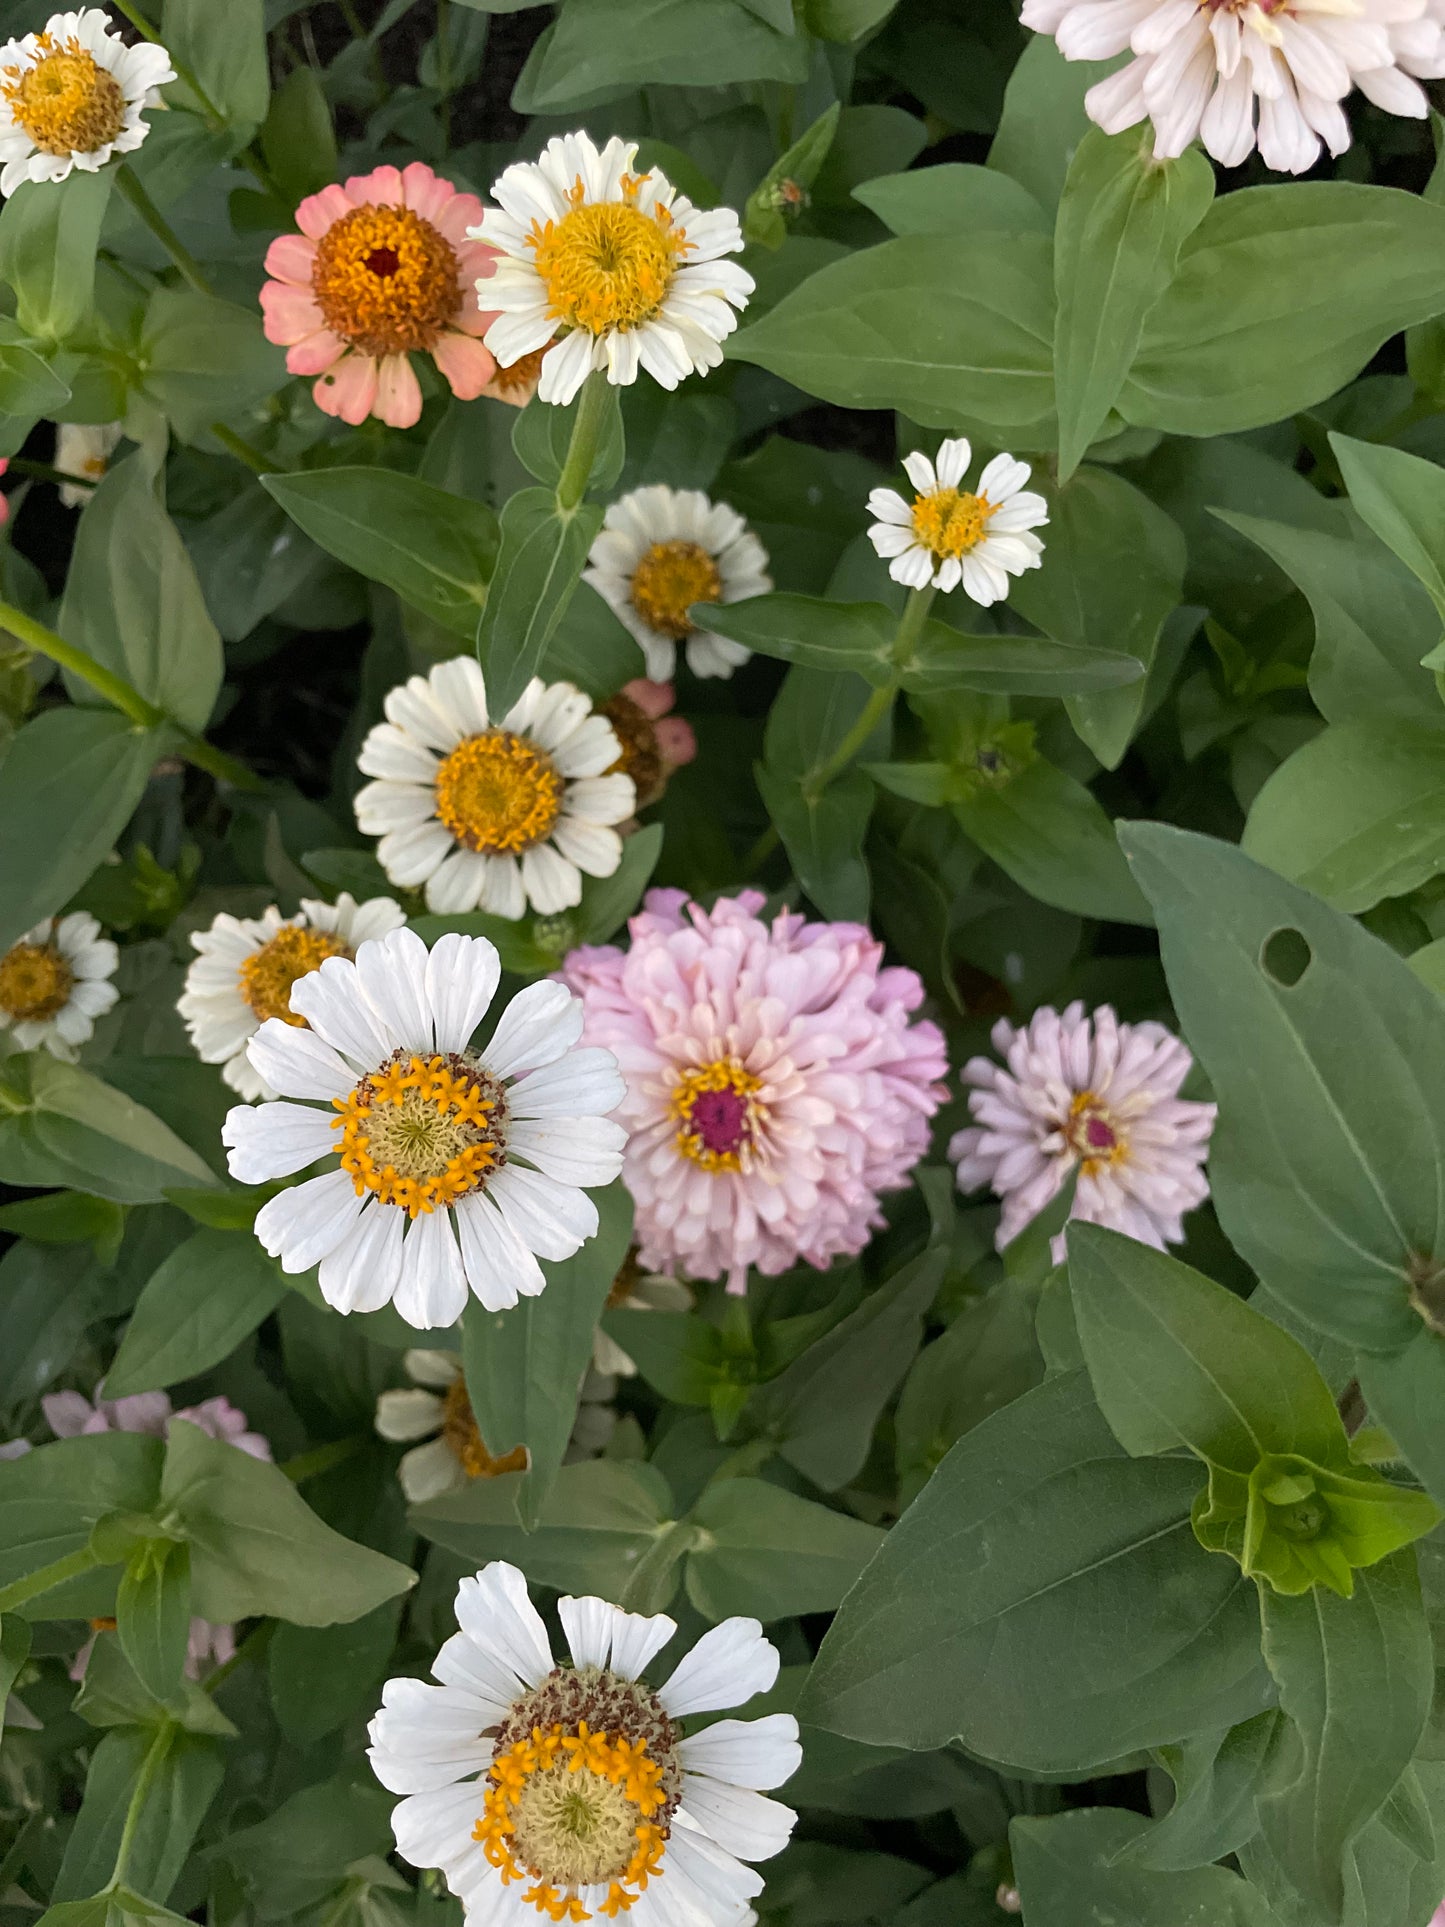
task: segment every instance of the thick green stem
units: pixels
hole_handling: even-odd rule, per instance
[[[831,782],[849,765],[890,710],[899,686],[896,672],[911,662],[936,592],[930,588],[910,590],[889,653],[896,674],[889,682],[873,691],[859,716],[829,757],[811,773],[804,785],[804,793],[810,801],[816,801]]]
[[[187,284],[197,293],[210,296],[213,291],[203,272],[155,205],[143,184],[128,163],[122,163],[116,174],[116,186],[123,197],[150,232],[166,251]]]
[[[44,462],[22,457],[11,457],[8,463],[8,473],[13,476],[20,475],[64,486],[78,486],[89,490],[98,486],[98,482],[87,477],[69,473]]]
[[[259,476],[289,472],[289,465],[275,457],[268,456],[234,430],[222,423],[212,423],[210,433],[232,454]]]
[[[322,1474],[347,1461],[361,1451],[369,1440],[360,1435],[326,1443],[294,1457],[283,1464],[280,1469],[293,1484],[299,1484]]]
[[[358,13],[353,0],[337,0],[339,10],[354,38],[364,42],[368,37],[368,32]]]
[[[0,1590],[0,1613],[8,1612],[99,1566],[102,1562],[87,1544],[76,1551],[12,1582]]]
[[[200,737],[188,737],[178,746],[176,753],[185,761],[233,787],[252,793],[263,793],[267,786],[247,765]]]
[[[0,629],[7,630],[36,652],[46,656],[84,681],[108,702],[141,727],[154,727],[166,721],[165,713],[150,703],[133,688],[85,652],[8,603],[0,602]]]
[[[569,515],[582,503],[590,479],[598,450],[610,400],[606,370],[594,370],[583,385],[566,460],[556,488],[556,501],[559,512]]]
[[[144,1759],[130,1799],[108,1887],[113,1891],[123,1886],[140,1820],[153,1782],[170,1747],[177,1728],[175,1721],[166,1720],[159,1726]]]

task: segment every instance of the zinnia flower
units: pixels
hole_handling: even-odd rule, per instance
[[[633,780],[638,810],[661,799],[672,773],[696,760],[697,739],[688,721],[671,713],[676,702],[674,685],[640,678],[628,682],[616,695],[597,705],[597,711],[609,722],[622,748],[616,769]]]
[[[889,576],[913,589],[932,586],[946,593],[960,585],[973,602],[986,607],[1007,597],[1010,577],[1040,566],[1044,542],[1030,531],[1048,522],[1047,505],[1041,496],[1023,490],[1031,472],[1028,465],[1002,453],[984,467],[975,494],[960,488],[973,456],[966,437],[941,442],[935,462],[917,450],[904,457],[903,466],[918,492],[911,503],[892,489],[875,488],[868,497],[868,511],[878,518],[867,533],[877,554],[889,560]]]
[[[479,308],[477,294],[491,268],[492,251],[468,239],[468,229],[481,215],[482,203],[417,161],[400,170],[390,165],[326,188],[300,202],[295,218],[302,233],[277,237],[268,250],[261,298],[267,339],[287,347],[290,373],[319,376],[312,393],[322,411],[357,426],[372,414],[393,427],[410,428],[420,417],[423,396],[410,355],[428,354],[459,399],[471,400],[485,392],[496,370],[493,357],[480,338],[496,316]]]
[[[630,925],[631,949],[581,948],[568,955],[562,974],[586,1003],[586,1040],[615,1050],[628,1086],[618,1114],[629,1132],[623,1178],[635,1201],[640,1261],[649,1270],[701,1278],[727,1277],[730,1290],[743,1291],[750,1265],[774,1275],[804,1259],[817,1267],[861,1250],[882,1220],[878,1194],[901,1187],[928,1144],[930,1119],[944,1096],[945,1042],[935,1024],[909,1021],[924,997],[913,970],[882,967],[882,947],[857,923],[810,923],[794,912],[759,921],[764,895],[750,890],[705,910],[677,890],[654,890]]]
[[[122,438],[124,428],[119,421],[106,424],[82,424],[60,423],[56,425],[54,466],[63,473],[77,477],[80,483],[98,484],[106,476],[110,458]],[[69,508],[83,508],[93,493],[92,487],[71,483],[60,486],[59,498],[62,505]]]
[[[440,1868],[471,1921],[524,1921],[530,1908],[554,1923],[625,1914],[636,1927],[682,1927],[705,1922],[735,1927],[764,1882],[745,1862],[770,1858],[786,1845],[797,1816],[758,1790],[780,1786],[802,1763],[796,1722],[789,1714],[721,1721],[685,1737],[686,1717],[736,1706],[773,1686],[780,1658],[755,1619],[730,1618],[705,1633],[656,1690],[640,1676],[678,1629],[670,1617],[628,1614],[597,1597],[564,1597],[557,1608],[572,1660],[558,1665],[521,1571],[497,1561],[461,1583],[455,1601],[459,1627],[432,1662],[438,1686],[407,1677],[389,1680],[370,1730],[369,1760],[381,1784],[404,1797],[392,1815],[398,1851],[417,1868]]]
[[[377,1402],[375,1425],[378,1435],[389,1442],[410,1444],[398,1465],[398,1480],[408,1501],[416,1505],[460,1489],[475,1479],[496,1477],[526,1469],[530,1459],[524,1444],[494,1456],[485,1445],[467,1391],[460,1357],[454,1352],[415,1348],[403,1354],[403,1366],[412,1386],[382,1391]],[[564,1462],[571,1463],[597,1456],[608,1444],[616,1425],[615,1379],[589,1369],[581,1386],[578,1410]]]
[[[583,577],[609,604],[643,649],[649,677],[665,682],[675,672],[678,644],[685,644],[688,666],[700,677],[726,677],[751,654],[744,646],[695,624],[688,612],[696,604],[738,602],[771,590],[767,552],[737,512],[696,490],[677,491],[658,483],[639,489],[608,506]]]
[[[1004,1202],[996,1243],[1001,1250],[1051,1201],[1077,1166],[1079,1172],[1070,1218],[1097,1223],[1160,1249],[1183,1241],[1182,1215],[1209,1196],[1203,1169],[1217,1107],[1177,1097],[1193,1061],[1186,1046],[1159,1023],[1122,1024],[1108,1005],[1086,1015],[1082,1002],[1073,1002],[1062,1013],[1041,1007],[1023,1029],[1001,1019],[992,1032],[993,1047],[1006,1059],[1007,1069],[979,1056],[963,1068],[975,1125],[957,1133],[948,1147],[961,1192],[989,1185]],[[1052,1245],[1055,1263],[1064,1261],[1067,1242],[1061,1233]]]
[[[233,1108],[222,1127],[232,1176],[248,1184],[290,1176],[331,1153],[340,1165],[276,1196],[257,1213],[255,1234],[287,1274],[319,1265],[318,1283],[325,1300],[343,1312],[374,1310],[394,1299],[399,1315],[418,1328],[452,1325],[467,1302],[468,1285],[489,1311],[506,1308],[546,1284],[537,1260],[571,1257],[597,1230],[598,1212],[583,1188],[609,1184],[619,1171],[624,1132],[606,1116],[623,1094],[614,1059],[603,1049],[574,1050],[582,1025],[581,1004],[556,982],[533,983],[504,1008],[489,1044],[475,1049],[470,1040],[493,1000],[501,972],[497,951],[486,939],[444,934],[430,951],[410,929],[360,944],[355,960],[332,956],[292,987],[291,1006],[309,1028],[270,1018],[248,1045],[253,1069],[288,1101]]]
[[[114,942],[100,936],[100,923],[86,912],[76,912],[39,923],[0,957],[0,1031],[9,1031],[16,1046],[23,1050],[42,1048],[68,1062],[94,1033],[94,1020],[115,1006],[119,993],[111,980],[119,965],[119,952]]]
[[[723,361],[720,344],[734,329],[755,283],[741,267],[720,257],[742,251],[744,237],[732,209],[698,210],[657,171],[632,173],[637,147],[614,136],[602,152],[583,132],[551,138],[538,162],[508,166],[491,189],[497,208],[488,208],[471,234],[501,255],[485,295],[499,315],[486,331],[485,342],[504,367],[562,337],[543,365],[538,392],[544,402],[566,404],[576,395],[591,370],[605,368],[613,385],[631,385],[641,367],[669,391],[691,372],[705,372]]]
[[[344,891],[333,905],[303,898],[299,915],[284,920],[275,905],[254,920],[218,913],[208,930],[191,934],[191,944],[200,954],[187,971],[184,993],[176,1006],[201,1061],[222,1066],[222,1079],[248,1101],[272,1096],[249,1063],[247,1044],[263,1022],[273,1018],[302,1027],[304,1020],[291,1011],[290,994],[294,983],[332,956],[352,957],[361,942],[403,926],[406,915],[391,898],[374,898],[360,905]]]
[[[114,156],[139,149],[149,130],[141,110],[159,105],[159,89],[177,77],[164,47],[144,41],[131,48],[109,28],[107,12],[94,7],[52,15],[43,31],[8,41],[0,52],[0,194],[11,195],[25,182],[62,181],[75,169],[96,172]]]
[[[1319,160],[1321,140],[1337,155],[1350,145],[1350,130],[1341,103],[1354,84],[1386,110],[1420,118],[1428,112],[1428,98],[1409,76],[1445,74],[1445,47],[1433,0],[1025,0],[1022,24],[1054,36],[1067,59],[1108,59],[1129,49],[1136,58],[1088,91],[1086,111],[1106,132],[1117,133],[1147,118],[1154,124],[1156,159],[1177,157],[1197,136],[1221,165],[1238,166],[1256,146],[1269,168],[1301,174]]]
[[[580,903],[583,875],[610,877],[621,861],[622,843],[616,827],[634,814],[635,792],[631,778],[615,769],[622,749],[612,728],[574,684],[532,681],[514,706],[497,722],[489,716],[484,675],[473,657],[458,656],[390,691],[383,706],[388,720],[369,731],[358,759],[360,769],[374,779],[355,796],[356,817],[363,832],[381,837],[376,853],[390,881],[402,887],[425,885],[428,909],[449,914],[483,910],[508,919],[521,918],[529,901],[541,914],[557,913]]]

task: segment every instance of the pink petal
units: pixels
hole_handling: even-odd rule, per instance
[[[637,678],[624,685],[621,693],[626,697],[650,719],[655,721],[667,715],[674,706],[676,698],[675,687],[671,682],[658,682],[643,678]]]
[[[443,202],[436,212],[427,216],[453,246],[476,245],[467,243],[467,230],[480,224],[483,212],[482,202],[476,195],[464,192],[453,192],[450,198]],[[495,252],[488,247],[488,254]]]
[[[460,306],[449,325],[466,334],[479,337],[483,336],[499,316],[499,311],[487,311],[480,309],[475,289],[469,286],[462,291]]]
[[[298,234],[278,236],[270,245],[265,259],[265,273],[279,280],[310,288],[316,259],[316,246],[314,241]]]
[[[494,274],[499,255],[499,251],[485,243],[464,241],[458,248],[459,271],[468,283],[489,279]]]
[[[455,193],[454,184],[441,178],[425,163],[417,161],[409,164],[401,173],[401,198],[403,204],[424,219],[437,225],[437,214]]]
[[[324,326],[288,348],[287,365],[289,373],[305,376],[321,374],[332,367],[347,351],[347,343]]]
[[[263,284],[259,297],[264,317],[264,334],[269,341],[281,345],[297,343],[324,326],[324,317],[310,290],[287,282],[272,280]]]
[[[387,425],[398,428],[408,428],[416,424],[422,410],[422,398],[420,386],[408,354],[396,354],[385,357],[380,364],[373,412]]]
[[[341,185],[333,183],[300,203],[296,211],[296,221],[303,234],[314,241],[319,239],[338,221],[354,210],[356,204]]]
[[[698,752],[697,739],[691,726],[684,718],[669,716],[657,721],[655,732],[659,752],[668,770],[680,768],[694,761]]]
[[[378,365],[375,358],[352,352],[335,364],[334,368],[320,377],[313,388],[313,397],[322,411],[358,427],[370,414],[377,397]]]
[[[462,333],[449,331],[442,334],[431,351],[436,364],[459,400],[472,400],[482,395],[496,370],[495,359],[482,343]]]
[[[357,204],[389,205],[396,206],[403,204],[403,188],[401,172],[394,166],[384,164],[368,175],[353,177],[346,182],[346,190]]]

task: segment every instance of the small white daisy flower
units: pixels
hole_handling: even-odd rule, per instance
[[[666,683],[674,674],[678,646],[685,643],[688,666],[700,677],[727,677],[751,655],[747,647],[695,625],[687,613],[695,604],[740,602],[772,590],[766,550],[735,509],[713,502],[703,493],[656,484],[640,488],[608,506],[583,578],[605,599],[641,646],[650,679]]]
[[[75,912],[58,919],[48,919],[34,927],[0,957],[0,1031],[7,1031],[21,1050],[43,1048],[61,1060],[73,1061],[78,1047],[92,1037],[95,1019],[115,1006],[119,993],[111,980],[119,964],[119,952],[114,942],[101,936],[99,921],[85,912]]]
[[[613,385],[631,385],[642,368],[669,391],[691,372],[705,372],[723,361],[720,343],[733,332],[755,284],[748,272],[721,257],[742,251],[743,239],[737,215],[732,209],[698,210],[657,171],[633,173],[637,146],[612,137],[601,153],[587,134],[580,132],[550,139],[538,162],[509,166],[492,187],[495,202],[469,236],[499,250],[494,273],[477,285],[482,307],[501,313],[483,339],[503,369],[561,338],[542,363],[538,393],[544,402],[567,404],[592,370],[605,368]]]
[[[877,554],[889,560],[891,578],[917,590],[930,585],[947,593],[962,584],[966,595],[983,607],[1007,598],[1009,577],[1039,567],[1044,544],[1031,530],[1048,522],[1047,505],[1041,496],[1023,490],[1031,472],[1028,465],[1007,454],[996,455],[983,470],[975,494],[960,488],[973,456],[968,438],[942,441],[935,462],[917,450],[904,457],[903,465],[917,492],[911,503],[891,489],[873,489],[868,498],[869,512],[878,518],[867,532]]]
[[[795,1812],[761,1792],[786,1782],[802,1762],[796,1722],[790,1714],[723,1720],[685,1736],[686,1717],[738,1706],[775,1683],[780,1658],[755,1619],[730,1618],[708,1631],[655,1690],[640,1675],[678,1629],[671,1617],[632,1615],[596,1597],[564,1597],[557,1606],[572,1660],[558,1665],[521,1571],[498,1561],[461,1582],[455,1603],[460,1631],[442,1647],[431,1668],[439,1686],[407,1677],[389,1680],[370,1730],[370,1763],[383,1786],[403,1797],[392,1816],[398,1850],[413,1866],[440,1869],[472,1921],[523,1925],[531,1916],[576,1923],[625,1913],[633,1927],[737,1927],[765,1883],[749,1864],[781,1852],[795,1824]]]
[[[56,425],[54,465],[61,472],[97,485],[106,476],[110,458],[122,438],[123,428],[120,422],[106,424],[82,424],[60,423]],[[66,508],[83,508],[93,492],[93,488],[70,483],[59,487],[59,500]]]
[[[583,1187],[605,1186],[620,1173],[625,1132],[607,1117],[625,1092],[613,1055],[601,1048],[575,1049],[583,1018],[581,1001],[553,980],[530,984],[503,1010],[489,1044],[475,1049],[471,1041],[496,992],[501,969],[496,948],[484,939],[445,934],[430,951],[410,929],[360,944],[354,960],[333,956],[292,986],[291,1007],[307,1028],[272,1017],[247,1046],[254,1071],[287,1101],[232,1108],[222,1129],[232,1177],[251,1185],[290,1176],[333,1153],[340,1165],[270,1199],[255,1218],[257,1238],[291,1275],[319,1265],[318,1284],[327,1302],[343,1312],[376,1309],[392,1300],[403,1319],[420,1329],[454,1324],[472,1291],[489,1311],[504,1309],[546,1285],[538,1260],[568,1258],[596,1233],[599,1214]]]
[[[164,47],[146,41],[131,47],[109,29],[107,12],[94,7],[52,15],[43,32],[8,41],[0,50],[0,192],[9,197],[24,181],[63,181],[74,168],[95,173],[115,154],[131,153],[143,143],[149,129],[141,110],[159,105],[159,89],[177,77]]]
[[[528,1453],[524,1444],[494,1456],[484,1443],[466,1388],[461,1360],[455,1352],[416,1348],[403,1354],[403,1366],[413,1385],[381,1392],[376,1406],[375,1429],[388,1442],[412,1445],[398,1463],[398,1480],[409,1503],[419,1504],[464,1487],[473,1479],[497,1477],[528,1468]],[[577,1414],[564,1462],[572,1463],[599,1455],[608,1444],[616,1425],[615,1378],[588,1369],[582,1383]]]
[[[635,813],[633,779],[613,769],[623,752],[615,731],[574,684],[533,681],[500,721],[490,718],[484,676],[474,658],[458,656],[390,691],[383,705],[387,720],[369,731],[357,762],[372,779],[354,798],[362,832],[380,837],[376,855],[391,882],[401,887],[425,886],[427,906],[435,913],[460,914],[479,909],[511,920],[521,918],[529,901],[540,914],[556,914],[580,903],[582,873],[607,878],[620,864],[623,842],[616,827]]]
[[[359,944],[403,926],[406,914],[391,898],[376,898],[360,904],[346,892],[334,904],[302,899],[300,914],[284,920],[274,905],[259,918],[242,919],[221,912],[206,931],[193,933],[190,942],[199,954],[187,971],[185,990],[177,1005],[200,1061],[221,1065],[224,1082],[248,1101],[272,1096],[248,1061],[247,1044],[263,1022],[273,1017],[300,1027],[305,1021],[291,1011],[290,994],[294,983],[332,956],[353,956]]]

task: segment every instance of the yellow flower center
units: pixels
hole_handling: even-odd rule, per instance
[[[469,1478],[491,1478],[527,1469],[528,1455],[526,1446],[519,1446],[498,1458],[490,1455],[482,1438],[463,1379],[459,1378],[449,1388],[445,1396],[441,1437]]]
[[[435,779],[437,815],[459,845],[484,854],[521,854],[546,840],[561,815],[564,781],[549,756],[521,735],[499,729],[466,739],[443,760]]]
[[[294,1027],[306,1027],[305,1019],[290,1010],[290,993],[296,981],[317,969],[328,957],[352,955],[346,945],[332,933],[293,925],[283,927],[275,936],[243,962],[239,974],[240,997],[262,1022],[275,1017]]]
[[[762,1082],[733,1058],[717,1060],[682,1074],[671,1096],[670,1111],[679,1126],[675,1141],[678,1151],[707,1170],[740,1171],[755,1145],[761,1112],[755,1098]]]
[[[674,227],[670,210],[660,206],[645,214],[634,204],[645,177],[626,176],[622,182],[623,201],[584,204],[585,188],[579,177],[571,193],[571,209],[559,222],[533,223],[528,237],[537,271],[546,288],[550,314],[564,325],[599,335],[614,329],[626,331],[644,324],[659,312],[682,257],[691,249],[683,229]]]
[[[313,293],[329,329],[366,355],[379,356],[431,348],[462,307],[458,257],[453,247],[432,224],[405,207],[366,205],[341,218],[319,239],[312,277]]]
[[[47,32],[38,37],[37,48],[41,56],[28,70],[14,65],[6,67],[0,87],[15,119],[40,151],[56,156],[92,152],[112,142],[123,129],[126,101],[120,85],[73,36],[61,45]]]
[[[483,1185],[505,1160],[507,1106],[502,1086],[471,1058],[457,1054],[422,1056],[397,1052],[381,1068],[365,1077],[346,1098],[332,1100],[339,1114],[332,1127],[341,1131],[340,1165],[351,1176],[358,1195],[370,1190],[385,1204],[405,1209],[412,1218],[450,1205]]]
[[[1072,1101],[1069,1120],[1064,1129],[1065,1138],[1080,1160],[1081,1175],[1093,1176],[1101,1169],[1125,1161],[1128,1156],[1127,1142],[1116,1119],[1094,1092],[1086,1091],[1077,1094]]]
[[[67,1004],[75,981],[74,974],[62,952],[55,945],[20,942],[0,957],[0,1009],[14,1022],[43,1022],[56,1016]]]
[[[713,556],[698,544],[682,539],[653,544],[639,560],[631,583],[630,598],[639,615],[652,629],[679,642],[694,630],[686,612],[693,603],[719,601],[721,593],[721,576]]]
[[[912,514],[913,528],[920,542],[938,556],[955,559],[972,550],[984,537],[988,522],[999,506],[985,498],[953,488],[941,488],[915,499]]]

